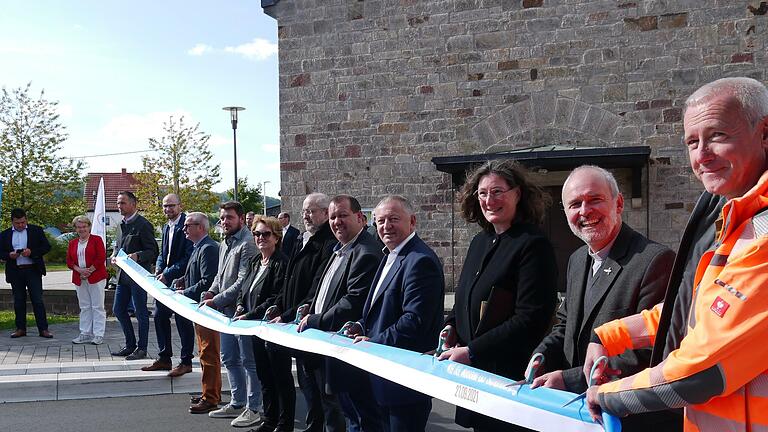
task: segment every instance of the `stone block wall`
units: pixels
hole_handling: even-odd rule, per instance
[[[373,206],[384,193],[402,194],[413,200],[418,210],[419,232],[445,262],[448,288],[452,285],[475,227],[466,227],[456,213],[450,176],[435,170],[431,157],[487,153],[541,145],[568,145],[578,147],[650,146],[652,158],[643,178],[643,209],[628,210],[627,220],[642,232],[649,221],[648,237],[674,247],[701,187],[688,168],[686,152],[680,143],[683,100],[700,85],[724,76],[746,75],[760,80],[765,76],[766,7],[757,1],[721,0],[282,0],[264,10],[278,21],[282,192],[284,210],[298,212],[304,195],[314,191],[354,194],[364,206]]]

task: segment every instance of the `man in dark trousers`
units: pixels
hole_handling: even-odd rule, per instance
[[[28,289],[40,337],[49,338],[54,337],[49,330],[43,298],[42,276],[46,275],[46,268],[42,256],[50,251],[51,247],[41,227],[27,223],[27,217],[25,211],[20,208],[14,208],[11,212],[12,227],[0,233],[0,258],[5,261],[5,271],[6,281],[11,285],[13,297],[16,329],[9,337],[16,338],[26,336],[26,294]]]
[[[114,356],[126,357],[127,360],[136,360],[145,358],[148,343],[149,323],[146,291],[118,268],[117,273],[118,283],[115,292],[113,307],[113,313],[118,320],[125,336],[125,344],[121,349],[111,353]],[[151,264],[155,262],[158,254],[158,247],[154,237],[155,230],[151,223],[138,213],[136,196],[131,191],[123,191],[118,194],[117,201],[118,210],[123,217],[112,261],[115,265],[115,257],[121,250],[146,270],[150,271]],[[128,310],[132,299],[139,332],[138,345]]]
[[[675,255],[669,248],[651,241],[622,222],[623,197],[612,174],[597,166],[582,166],[572,171],[563,185],[562,200],[570,228],[585,244],[571,255],[568,266],[566,298],[557,313],[558,323],[534,351],[545,354],[545,365],[538,370],[547,373],[535,379],[532,388],[541,386],[580,393],[587,389],[587,383],[582,371],[587,349],[593,329],[604,323],[651,307],[662,300]],[[622,431],[653,431],[678,430],[682,428],[681,415],[672,413],[655,413],[628,417],[622,420]],[[651,349],[628,351],[611,360],[611,368],[621,370],[622,375],[630,375],[644,368],[649,362]]]
[[[278,215],[278,219],[283,228],[282,251],[289,259],[291,256],[300,233],[298,229],[294,227],[290,224],[290,214],[286,212],[283,212]]]
[[[363,306],[370,290],[371,284],[379,264],[383,258],[379,244],[365,229],[365,220],[359,202],[349,195],[338,195],[331,200],[329,208],[329,224],[338,242],[334,247],[333,254],[322,275],[308,314],[297,327],[299,332],[312,328],[324,331],[337,331],[348,321],[356,321],[361,318]],[[326,383],[337,397],[346,418],[349,432],[365,431],[372,432],[382,430],[379,409],[373,401],[367,375],[354,368],[329,358],[307,356],[305,372],[317,383],[317,391],[323,394],[325,416],[329,416],[329,411],[335,408],[335,400],[319,390],[325,389]],[[352,404],[352,400],[357,402],[356,406]]]
[[[219,252],[219,244],[208,236],[209,224],[208,216],[199,212],[194,212],[187,215],[182,227],[187,239],[193,243],[193,250],[188,262],[185,273],[172,283],[179,293],[197,301],[203,292],[207,292],[218,272]],[[219,333],[202,326],[195,324],[201,369],[202,396],[191,398],[190,414],[205,414],[217,409],[221,398],[221,374],[220,337]]]
[[[162,228],[162,243],[161,252],[157,258],[155,271],[156,279],[170,288],[173,280],[183,276],[193,249],[193,243],[185,237],[183,230],[186,216],[182,211],[181,202],[179,196],[175,194],[167,194],[162,201],[163,211],[168,221]],[[180,363],[172,370],[171,358],[173,354],[170,319],[174,312],[169,308],[161,303],[156,301],[154,321],[159,351],[158,358],[153,364],[141,368],[145,371],[170,370],[169,377],[177,377],[192,371],[192,363],[194,343],[194,327],[191,321],[175,313],[175,319],[181,343]]]
[[[356,337],[355,342],[368,341],[422,353],[434,349],[434,335],[438,334],[443,322],[444,279],[442,266],[434,251],[415,234],[416,216],[408,200],[401,196],[392,195],[384,198],[375,208],[376,224],[380,236],[386,247],[386,256],[381,262],[372,283],[372,287],[363,309],[363,318],[347,334]],[[382,429],[391,432],[409,432],[424,431],[432,405],[430,397],[379,377],[369,374],[375,399],[382,409]]]
[[[291,322],[295,319],[298,308],[303,305],[309,305],[314,297],[319,278],[331,255],[336,241],[327,222],[329,201],[328,197],[320,192],[307,195],[303,203],[303,219],[306,230],[296,243],[296,247],[287,267],[284,285],[276,301],[277,315],[270,322]],[[307,431],[323,431],[324,425],[343,430],[343,417],[339,414],[326,419],[323,413],[322,398],[315,383],[306,372],[305,355],[296,352],[297,377],[308,406],[307,421]],[[291,366],[290,351],[275,346],[272,355],[274,368],[285,368]],[[278,388],[283,387],[280,382]]]

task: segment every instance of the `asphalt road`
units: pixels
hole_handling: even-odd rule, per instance
[[[0,431],[27,432],[88,432],[92,431],[115,432],[161,432],[173,431],[196,432],[229,431],[244,431],[248,429],[231,428],[227,419],[213,419],[203,415],[192,415],[187,413],[190,395],[182,394],[170,395],[145,396],[113,398],[0,404]],[[430,432],[469,431],[453,423],[454,406],[435,399],[429,423],[426,430]],[[297,400],[297,418],[303,418],[306,413],[302,397],[299,393]],[[303,429],[304,425],[297,422],[295,426],[297,430]]]

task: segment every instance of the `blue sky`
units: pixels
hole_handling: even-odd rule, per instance
[[[130,2],[81,0],[75,1],[3,1],[0,17],[0,86],[10,89],[32,83],[33,95],[44,89],[48,100],[58,100],[62,122],[67,126],[69,137],[63,146],[62,156],[82,156],[148,150],[148,138],[161,136],[161,125],[171,115],[184,115],[187,123],[200,123],[200,129],[212,136],[209,145],[222,169],[222,181],[215,190],[230,188],[234,184],[232,132],[228,114],[220,108],[234,105],[246,107],[240,114],[237,134],[238,174],[249,178],[250,184],[267,180],[266,193],[276,197],[279,190],[279,146],[278,81],[276,21],[264,14],[258,0],[205,1],[201,0],[135,1]],[[87,172],[119,172],[122,167],[134,172],[141,167],[140,154],[86,158]]]

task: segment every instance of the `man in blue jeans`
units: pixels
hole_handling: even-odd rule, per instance
[[[110,353],[114,356],[122,356],[129,360],[146,359],[149,327],[146,291],[118,268],[117,273],[118,282],[115,293],[113,307],[113,313],[118,320],[125,336],[125,344],[120,350]],[[123,191],[118,194],[117,201],[118,210],[123,217],[112,261],[115,265],[115,257],[121,249],[133,260],[149,271],[158,254],[158,247],[154,237],[154,226],[145,218],[137,213],[137,197],[131,191]],[[139,334],[138,346],[131,320],[127,309],[133,299]]]

